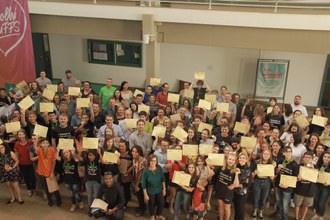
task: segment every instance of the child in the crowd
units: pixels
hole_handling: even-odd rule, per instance
[[[206,211],[206,206],[207,192],[205,188],[207,184],[207,179],[203,177],[200,177],[198,181],[195,189],[193,194],[192,201],[192,206],[193,212],[192,212],[194,219],[203,220],[205,209]]]

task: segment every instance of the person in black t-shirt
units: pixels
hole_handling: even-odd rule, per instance
[[[193,103],[197,105],[200,99],[204,99],[205,97],[206,92],[209,92],[211,90],[206,81],[204,80],[198,80],[194,79],[194,80],[191,84],[189,88],[190,90],[193,89],[194,91],[194,96]],[[206,87],[207,88],[203,88],[204,82]],[[196,84],[196,87],[193,87],[194,83]]]

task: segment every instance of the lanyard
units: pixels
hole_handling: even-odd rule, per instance
[[[282,164],[285,168],[287,164],[288,164],[293,160],[291,159],[288,161],[284,160]]]

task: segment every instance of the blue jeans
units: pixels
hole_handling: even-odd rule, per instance
[[[255,209],[264,210],[265,204],[269,194],[271,183],[271,182],[269,178],[265,179],[255,178],[253,184],[254,196],[254,200],[253,209]]]
[[[275,193],[277,202],[276,205],[276,212],[277,214],[281,214],[281,219],[284,220],[288,220],[289,210],[290,208],[291,192],[286,192],[281,188],[279,187],[275,187]]]
[[[189,208],[191,203],[191,199],[192,197],[191,193],[186,192],[183,190],[178,190],[176,194],[174,205],[174,219],[179,219],[179,212],[181,203],[183,200],[183,209],[186,216],[189,215]]]
[[[80,185],[78,184],[65,184],[65,185],[67,188],[70,194],[70,199],[71,197],[72,204],[76,204],[81,202],[82,201],[80,193]]]
[[[315,196],[314,203],[317,215],[323,217],[325,213],[326,203],[328,198],[330,194],[330,187],[328,186],[324,186],[320,184],[317,184]]]
[[[86,186],[86,190],[88,198],[88,206],[90,207],[93,201],[97,196],[99,191],[100,185],[101,184],[96,181],[86,181],[85,186]]]

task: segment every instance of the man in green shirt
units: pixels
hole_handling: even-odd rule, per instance
[[[116,89],[116,88],[112,86],[112,80],[111,78],[107,78],[106,82],[106,86],[102,87],[100,90],[99,94],[102,98],[102,108],[103,110],[107,108],[109,99],[113,96]]]

